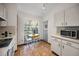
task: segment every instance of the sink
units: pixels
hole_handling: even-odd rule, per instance
[[[0,40],[0,48],[5,47],[7,47],[10,43],[12,40],[12,38],[10,38],[6,39]]]

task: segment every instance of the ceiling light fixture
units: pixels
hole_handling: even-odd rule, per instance
[[[42,9],[45,10],[46,9],[46,5],[44,4],[43,3]]]

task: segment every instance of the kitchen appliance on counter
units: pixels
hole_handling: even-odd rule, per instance
[[[8,32],[8,31],[4,31],[6,32],[1,33],[1,37],[11,37],[12,35],[13,34]]]
[[[79,39],[79,30],[61,30],[60,33],[61,36],[67,37],[75,39]]]

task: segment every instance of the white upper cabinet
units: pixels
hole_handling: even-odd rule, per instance
[[[64,26],[64,11],[59,11],[61,12],[56,13],[54,17],[56,24],[56,26]]]
[[[6,12],[6,9],[4,4],[0,4],[0,17],[4,19],[5,20],[6,20],[6,21],[1,21],[0,24],[0,26],[6,26],[7,25]]]
[[[3,5],[4,9],[3,7],[3,16],[5,20],[7,20],[7,16],[6,7],[7,6]]]
[[[61,11],[55,14],[55,17],[54,15],[56,22],[56,26],[79,26],[79,6],[73,6],[75,7],[71,7],[63,11]]]
[[[79,26],[79,6],[75,6],[70,8],[66,10],[65,11],[65,18],[66,26]]]
[[[4,10],[3,5],[1,3],[0,6],[0,17],[4,17],[3,16],[4,11],[3,13]]]
[[[6,12],[7,16],[6,14],[7,18],[7,26],[17,26],[17,9],[16,4],[5,4],[6,6]]]
[[[4,18],[6,21],[6,10],[5,5],[1,4],[0,5],[0,17]]]

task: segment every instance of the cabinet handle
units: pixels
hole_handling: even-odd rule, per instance
[[[71,46],[71,43],[67,42],[67,45]]]

